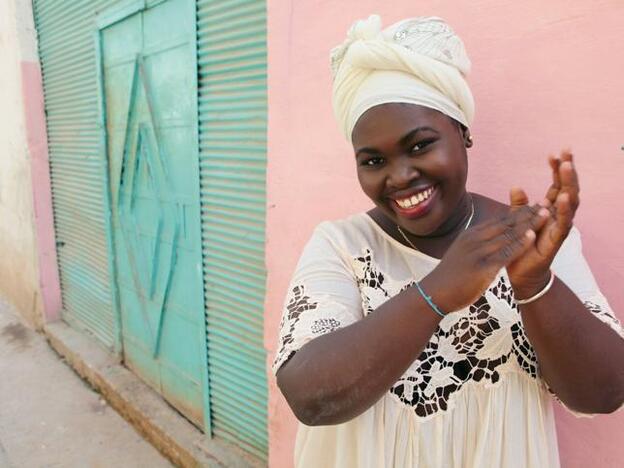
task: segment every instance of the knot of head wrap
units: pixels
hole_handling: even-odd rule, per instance
[[[360,116],[371,107],[388,102],[405,102],[432,108],[448,115],[467,127],[471,125],[474,115],[474,101],[465,78],[470,69],[470,62],[461,40],[442,19],[434,17],[423,17],[404,20],[382,30],[380,16],[372,15],[366,20],[357,21],[350,29],[344,42],[331,51],[331,66],[333,78],[333,102],[334,112],[346,138],[350,140],[353,129]]]

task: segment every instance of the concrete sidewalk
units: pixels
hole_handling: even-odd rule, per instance
[[[0,299],[0,467],[24,468],[89,467],[144,467],[155,468],[172,466],[99,396],[78,377],[50,348],[44,337],[24,326],[11,312],[7,304]]]

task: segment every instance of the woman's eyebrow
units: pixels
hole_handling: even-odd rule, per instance
[[[402,145],[406,144],[409,141],[417,134],[421,132],[427,131],[432,132],[439,135],[439,132],[433,128],[428,126],[422,126],[416,128],[412,130],[406,134],[399,140]]]
[[[400,145],[404,145],[408,142],[417,134],[421,132],[427,131],[432,132],[439,135],[439,132],[433,128],[428,126],[422,126],[414,129],[410,131],[402,137],[399,141]],[[355,151],[355,155],[356,157],[361,154],[368,154],[375,155],[379,154],[379,150],[373,147],[363,147]]]
[[[380,154],[378,150],[372,147],[365,147],[355,151],[355,155],[356,159],[359,155],[367,154],[374,155]]]

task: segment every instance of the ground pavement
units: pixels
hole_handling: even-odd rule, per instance
[[[22,325],[4,301],[0,297],[0,468],[107,468],[130,467],[151,468],[172,467],[169,463],[70,369],[51,349],[43,336]]]

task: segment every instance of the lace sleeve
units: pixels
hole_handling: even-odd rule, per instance
[[[362,318],[363,314],[359,290],[350,265],[344,259],[322,223],[315,231],[303,251],[290,284],[283,309],[277,351],[272,367],[274,374],[300,348],[314,338],[346,326]]]
[[[620,322],[605,297],[600,290],[586,260],[583,255],[581,237],[578,229],[573,227],[553,263],[552,268],[557,277],[562,281],[576,294],[586,307],[595,317],[608,325],[624,339],[624,331]]]
[[[600,290],[586,260],[583,255],[581,237],[578,229],[573,228],[566,239],[552,265],[553,272],[571,289],[595,317],[605,323],[624,339],[624,331],[620,322],[605,297]],[[595,415],[578,412],[569,408],[549,389],[552,395],[572,414],[577,417],[592,417]]]

